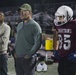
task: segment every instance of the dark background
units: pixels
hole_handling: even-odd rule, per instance
[[[76,2],[76,0],[0,0],[0,7],[6,7],[10,6],[8,7],[15,6],[19,6],[23,4],[24,3],[30,3],[28,4],[38,3],[38,2],[42,4],[51,3],[56,3],[69,2]]]

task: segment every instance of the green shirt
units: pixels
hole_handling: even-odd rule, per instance
[[[17,33],[15,47],[15,51],[17,56],[19,57],[23,57],[27,54],[30,56],[34,55],[39,48],[40,48],[41,44],[41,36],[42,32],[39,24],[32,19],[30,20],[26,23],[21,22],[21,24],[20,22],[17,28]]]

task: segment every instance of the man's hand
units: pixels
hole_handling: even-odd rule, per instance
[[[27,53],[24,57],[25,59],[29,59],[30,57]]]
[[[13,57],[16,58],[17,58],[16,54],[14,52]]]

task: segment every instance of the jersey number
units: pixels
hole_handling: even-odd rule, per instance
[[[69,50],[71,46],[70,35],[64,34],[63,38],[62,35],[59,34],[58,36],[59,38],[59,49],[61,49],[63,47],[64,50]]]

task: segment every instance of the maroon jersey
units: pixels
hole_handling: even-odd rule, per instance
[[[73,52],[76,51],[76,21],[71,21],[63,25],[59,26],[55,26],[55,27],[58,32],[59,44],[59,48],[58,46],[59,54],[62,56],[60,57],[64,57]]]

